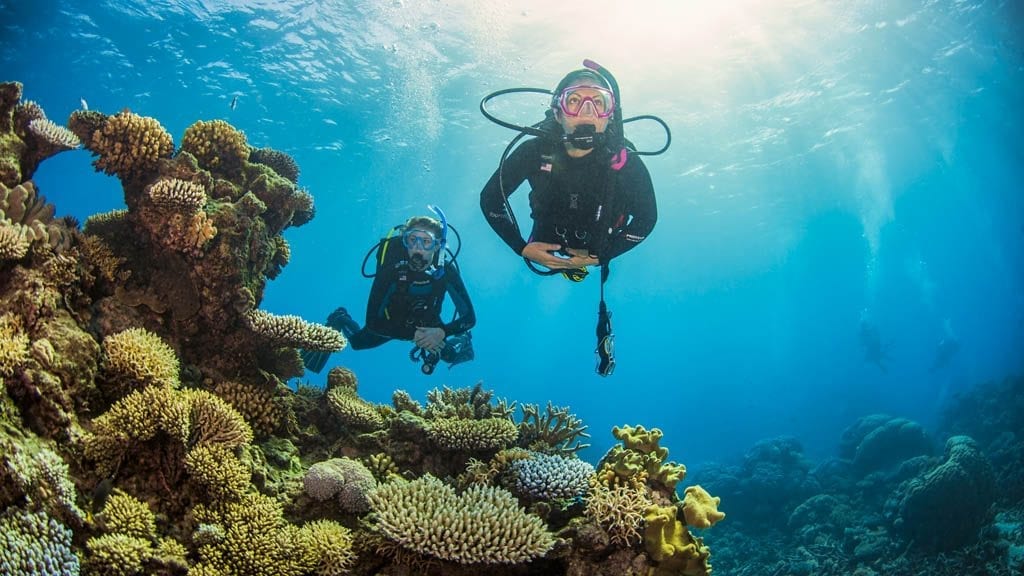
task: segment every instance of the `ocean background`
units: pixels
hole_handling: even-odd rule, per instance
[[[346,305],[360,321],[371,282],[358,274],[364,255],[387,229],[434,203],[442,207],[464,241],[458,260],[477,311],[476,361],[425,377],[407,357],[408,343],[334,354],[330,362],[356,371],[362,398],[386,404],[397,388],[422,401],[431,388],[483,385],[510,401],[567,406],[589,426],[593,446],[580,455],[594,463],[613,444],[612,425],[636,424],[663,429],[672,458],[697,471],[705,462],[737,459],[759,439],[794,435],[812,460],[833,455],[842,431],[863,415],[884,412],[934,426],[946,401],[981,383],[1021,374],[1024,355],[1024,117],[1024,2],[948,1],[523,2],[408,0],[334,2],[179,0],[154,1],[0,1],[0,80],[14,80],[59,123],[84,105],[111,115],[125,108],[158,119],[176,139],[196,120],[223,119],[245,132],[251,145],[287,151],[302,169],[298,183],[315,197],[316,218],[285,233],[292,261],[268,287],[261,309],[322,322],[336,306]],[[533,275],[490,229],[480,213],[478,194],[514,132],[489,123],[478,111],[480,99],[493,90],[518,86],[549,88],[588,57],[616,74],[626,116],[654,113],[670,125],[673,139],[667,154],[646,158],[659,202],[659,223],[647,242],[615,261],[607,292],[616,335],[617,373],[606,379],[594,374],[597,274],[581,284]],[[59,153],[41,165],[33,180],[60,215],[87,216],[124,206],[119,180],[94,171],[87,150]],[[545,102],[536,96],[509,96],[494,102],[494,111],[517,124],[540,120]],[[866,360],[858,334],[862,319],[876,327],[891,359],[885,372]],[[627,136],[645,151],[661,147],[664,135],[652,121],[627,124]],[[932,371],[938,343],[951,336],[961,345],[948,364]],[[521,223],[528,224],[525,187],[512,200]],[[303,380],[322,387],[327,370]]]

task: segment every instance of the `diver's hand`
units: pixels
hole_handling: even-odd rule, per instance
[[[565,249],[571,257],[563,257],[553,253],[561,249],[561,245],[539,242],[530,242],[523,250],[521,255],[533,262],[554,270],[571,269],[576,269],[599,265],[598,258],[591,256],[587,249]]]
[[[445,331],[439,327],[417,327],[414,337],[414,342],[417,346],[430,352],[438,352],[445,345],[444,340],[446,336]]]

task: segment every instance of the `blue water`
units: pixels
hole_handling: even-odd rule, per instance
[[[569,406],[590,426],[594,446],[583,455],[595,461],[612,442],[609,427],[630,423],[663,428],[672,458],[692,466],[741,454],[759,439],[785,434],[797,435],[812,458],[832,454],[842,430],[861,415],[882,411],[933,424],[944,401],[977,383],[1021,373],[1024,344],[1024,173],[1022,3],[951,1],[518,2],[412,0],[339,2],[170,0],[156,2],[0,0],[0,80],[14,80],[58,122],[83,105],[110,114],[125,109],[157,118],[179,142],[186,127],[198,120],[225,119],[246,133],[251,145],[289,152],[301,167],[300,185],[315,195],[316,219],[286,232],[293,260],[267,290],[261,308],[321,321],[339,304],[361,313],[370,284],[358,274],[363,255],[382,233],[432,202],[442,206],[465,240],[459,262],[477,310],[476,361],[425,377],[406,357],[407,343],[335,354],[330,362],[357,371],[362,396],[383,403],[400,387],[422,401],[431,387],[483,385],[511,401]],[[533,275],[485,224],[477,197],[513,132],[488,123],[477,110],[480,99],[490,91],[513,86],[550,87],[585,58],[595,59],[617,75],[626,115],[657,114],[671,126],[674,140],[667,154],[646,159],[659,198],[659,223],[649,240],[616,262],[607,291],[617,337],[618,371],[609,379],[595,375],[593,354],[598,286],[595,275],[581,285]],[[47,159],[34,178],[59,213],[85,217],[124,205],[118,180],[93,171],[88,151],[78,150]],[[891,357],[886,373],[864,360],[858,330],[862,318],[876,326]],[[525,95],[495,102],[495,109],[514,122],[531,123],[542,115],[542,101]],[[643,150],[660,147],[662,135],[652,123],[635,123],[626,132]],[[962,345],[948,365],[931,372],[937,343],[950,335]],[[512,202],[522,222],[528,220],[524,190]],[[309,382],[322,386],[325,375],[307,374]]]

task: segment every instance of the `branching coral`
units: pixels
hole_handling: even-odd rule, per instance
[[[555,542],[540,519],[523,511],[513,496],[502,488],[474,486],[457,496],[454,489],[430,475],[410,482],[395,481],[382,484],[370,494],[371,505],[376,515],[376,529],[387,538],[410,550],[444,560],[466,564],[516,564],[545,555]]]
[[[392,395],[392,404],[397,412],[407,411],[422,417],[424,413],[422,405],[417,401],[413,399],[407,391],[403,390],[395,390]]]
[[[530,458],[518,460],[512,463],[510,470],[516,493],[527,498],[543,500],[569,499],[574,498],[586,492],[589,478],[594,472],[593,466],[589,463],[579,459],[539,453],[532,453]]]
[[[7,377],[13,375],[16,369],[30,359],[30,338],[25,334],[17,317],[10,313],[0,315],[0,377]]]
[[[590,446],[588,444],[581,444],[580,438],[590,438],[586,432],[587,426],[577,417],[569,412],[569,407],[555,407],[548,401],[545,414],[540,414],[539,406],[535,404],[522,404],[523,417],[519,424],[520,445],[531,450],[553,453],[575,453]]]
[[[7,465],[10,473],[21,491],[31,500],[44,505],[56,507],[58,514],[79,523],[84,520],[86,514],[77,506],[75,485],[70,480],[68,466],[60,456],[48,448],[41,448],[33,452],[24,449],[16,450],[8,456]]]
[[[611,486],[598,480],[594,475],[588,479],[590,488],[587,498],[585,512],[590,519],[604,528],[613,543],[626,547],[640,542],[641,538],[640,528],[644,520],[645,513],[652,503],[643,484],[634,482],[628,483],[616,483]]]
[[[123,534],[148,541],[155,539],[156,535],[156,520],[155,516],[147,504],[126,493],[116,490],[106,502],[102,511],[97,517],[106,532]]]
[[[87,543],[88,554],[85,560],[85,565],[87,573],[99,576],[130,576],[143,573],[144,563],[151,553],[151,542],[141,538],[120,533],[112,533],[91,538]]]
[[[212,393],[201,390],[187,390],[182,393],[190,408],[191,430],[189,446],[216,445],[232,449],[251,442],[253,438],[252,430],[241,415],[226,402]]]
[[[193,213],[203,208],[207,201],[207,193],[201,184],[176,178],[163,178],[147,187],[147,191],[150,199],[155,206],[186,213]]]
[[[429,419],[451,418],[468,419],[503,418],[510,418],[515,406],[507,406],[503,400],[496,405],[490,403],[494,391],[483,389],[482,382],[478,382],[473,388],[452,389],[446,386],[441,389],[434,389],[428,392],[428,403],[424,415]]]
[[[348,569],[355,559],[351,534],[348,529],[334,522],[323,520],[319,520],[304,525],[299,532],[299,537],[304,543],[313,561],[313,573],[317,576],[341,576],[348,573]]]
[[[239,131],[223,120],[199,121],[186,128],[180,148],[195,157],[200,167],[211,172],[229,176],[236,175],[248,159],[250,148],[243,133]]]
[[[214,393],[227,402],[244,417],[246,421],[252,428],[255,435],[266,436],[273,432],[280,424],[282,417],[282,411],[276,403],[273,394],[269,391],[260,387],[235,381],[225,381],[217,384],[214,389]]]
[[[132,328],[109,336],[103,340],[103,367],[108,387],[108,393],[114,397],[119,397],[132,390],[152,386],[174,387],[178,385],[179,371],[179,363],[175,352],[158,336],[143,328]]]
[[[15,224],[5,220],[0,220],[0,262],[7,260],[19,260],[27,254],[30,247],[30,243],[27,238],[23,228],[20,224]]]
[[[79,572],[79,559],[71,548],[72,531],[42,512],[34,512],[19,508],[11,507],[0,514],[0,573],[14,575],[28,574],[44,576],[77,576]]]
[[[358,430],[378,430],[384,427],[384,420],[380,413],[374,405],[363,400],[344,387],[333,387],[325,395],[330,409],[345,426]]]
[[[430,421],[429,432],[429,437],[440,447],[451,450],[473,451],[482,450],[495,450],[507,447],[516,441],[518,430],[514,423],[504,418],[490,418],[478,420],[472,419],[443,418]]]
[[[309,350],[328,351],[334,352],[342,349],[348,344],[341,333],[327,326],[308,322],[297,316],[291,315],[274,315],[262,310],[253,310],[247,314],[246,319],[251,330],[264,338],[274,345],[281,346],[287,346]]]
[[[239,498],[249,487],[252,471],[234,455],[234,451],[226,446],[214,444],[195,446],[185,457],[184,464],[192,479],[207,490],[216,501],[229,501]]]
[[[174,150],[173,141],[170,135],[157,120],[126,111],[107,117],[101,126],[92,133],[89,140],[83,139],[89,149],[99,157],[93,162],[97,170],[101,170],[108,174],[116,175],[124,181],[129,181],[154,171],[160,159],[170,158]],[[71,122],[72,130],[82,136],[76,129],[77,124],[73,115]]]

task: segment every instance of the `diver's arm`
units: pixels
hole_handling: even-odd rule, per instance
[[[657,206],[652,182],[649,173],[639,157],[632,155],[624,169],[629,171],[620,179],[621,193],[625,196],[626,216],[630,219],[620,234],[614,237],[604,254],[600,254],[600,261],[604,263],[634,248],[650,234],[657,222]]]
[[[447,282],[446,290],[456,309],[456,316],[453,321],[442,326],[445,334],[449,336],[469,331],[474,326],[476,321],[474,309],[465,286],[456,267],[450,264],[446,267],[445,278]]]
[[[517,255],[521,255],[527,243],[513,222],[507,203],[506,198],[515,192],[528,177],[531,161],[537,162],[536,145],[534,140],[528,140],[515,149],[496,170],[480,193],[480,206],[487,222],[498,235]]]

